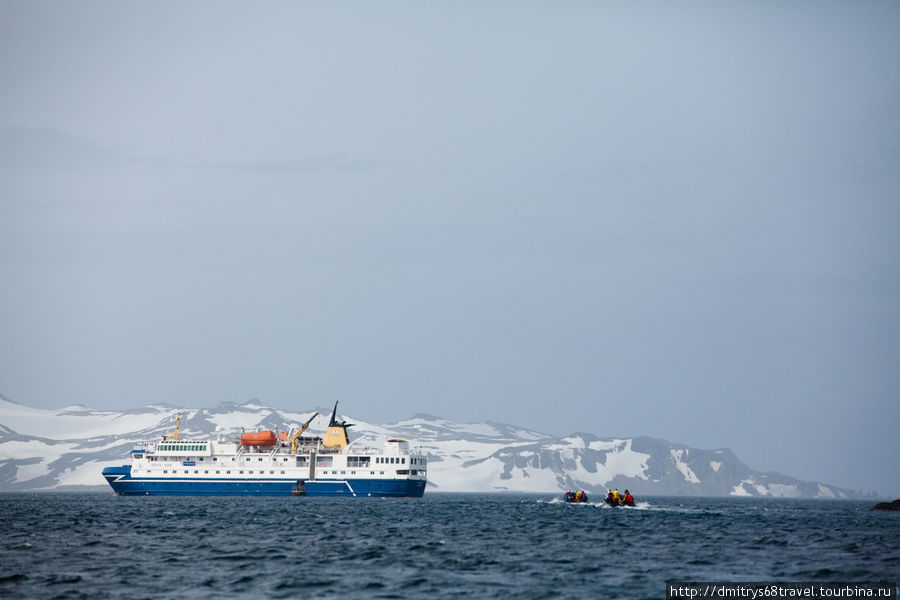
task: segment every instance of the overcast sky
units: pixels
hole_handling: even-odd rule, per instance
[[[27,406],[53,408],[79,402],[96,408],[131,408],[162,401],[191,408],[256,398],[277,407],[305,409],[339,400],[349,415],[383,424],[424,412],[464,421],[497,420],[560,435],[582,430],[602,436],[649,435],[704,448],[730,447],[750,467],[900,496],[900,35],[900,2],[541,2],[459,2],[116,3],[1,2],[0,23],[0,393]]]

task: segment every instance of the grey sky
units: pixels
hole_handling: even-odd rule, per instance
[[[729,447],[755,468],[900,496],[900,374],[900,192],[900,5],[896,2],[500,2],[82,3],[3,2],[0,15],[0,393],[31,406],[57,407],[76,402],[100,408],[127,408],[159,401],[200,407],[256,397],[275,406],[304,408],[342,398],[347,412],[380,423],[426,412],[466,421],[496,419],[556,434],[651,435],[702,447]]]

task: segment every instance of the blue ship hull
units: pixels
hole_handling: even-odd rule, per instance
[[[131,466],[103,468],[103,475],[117,495],[129,495],[236,496],[311,496],[334,497],[422,497],[425,489],[425,480],[397,479],[318,479],[314,481],[293,479],[289,480],[272,478],[240,479],[181,478],[177,479],[147,478],[131,478]]]

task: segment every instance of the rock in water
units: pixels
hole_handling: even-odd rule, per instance
[[[900,498],[891,502],[885,502],[879,503],[872,508],[872,510],[881,510],[896,511],[900,511]]]

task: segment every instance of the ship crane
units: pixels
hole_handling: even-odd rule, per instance
[[[314,418],[320,414],[317,410],[304,425],[295,433],[289,438],[291,449],[291,454],[296,454],[297,449],[299,442],[300,437],[309,426]]]

